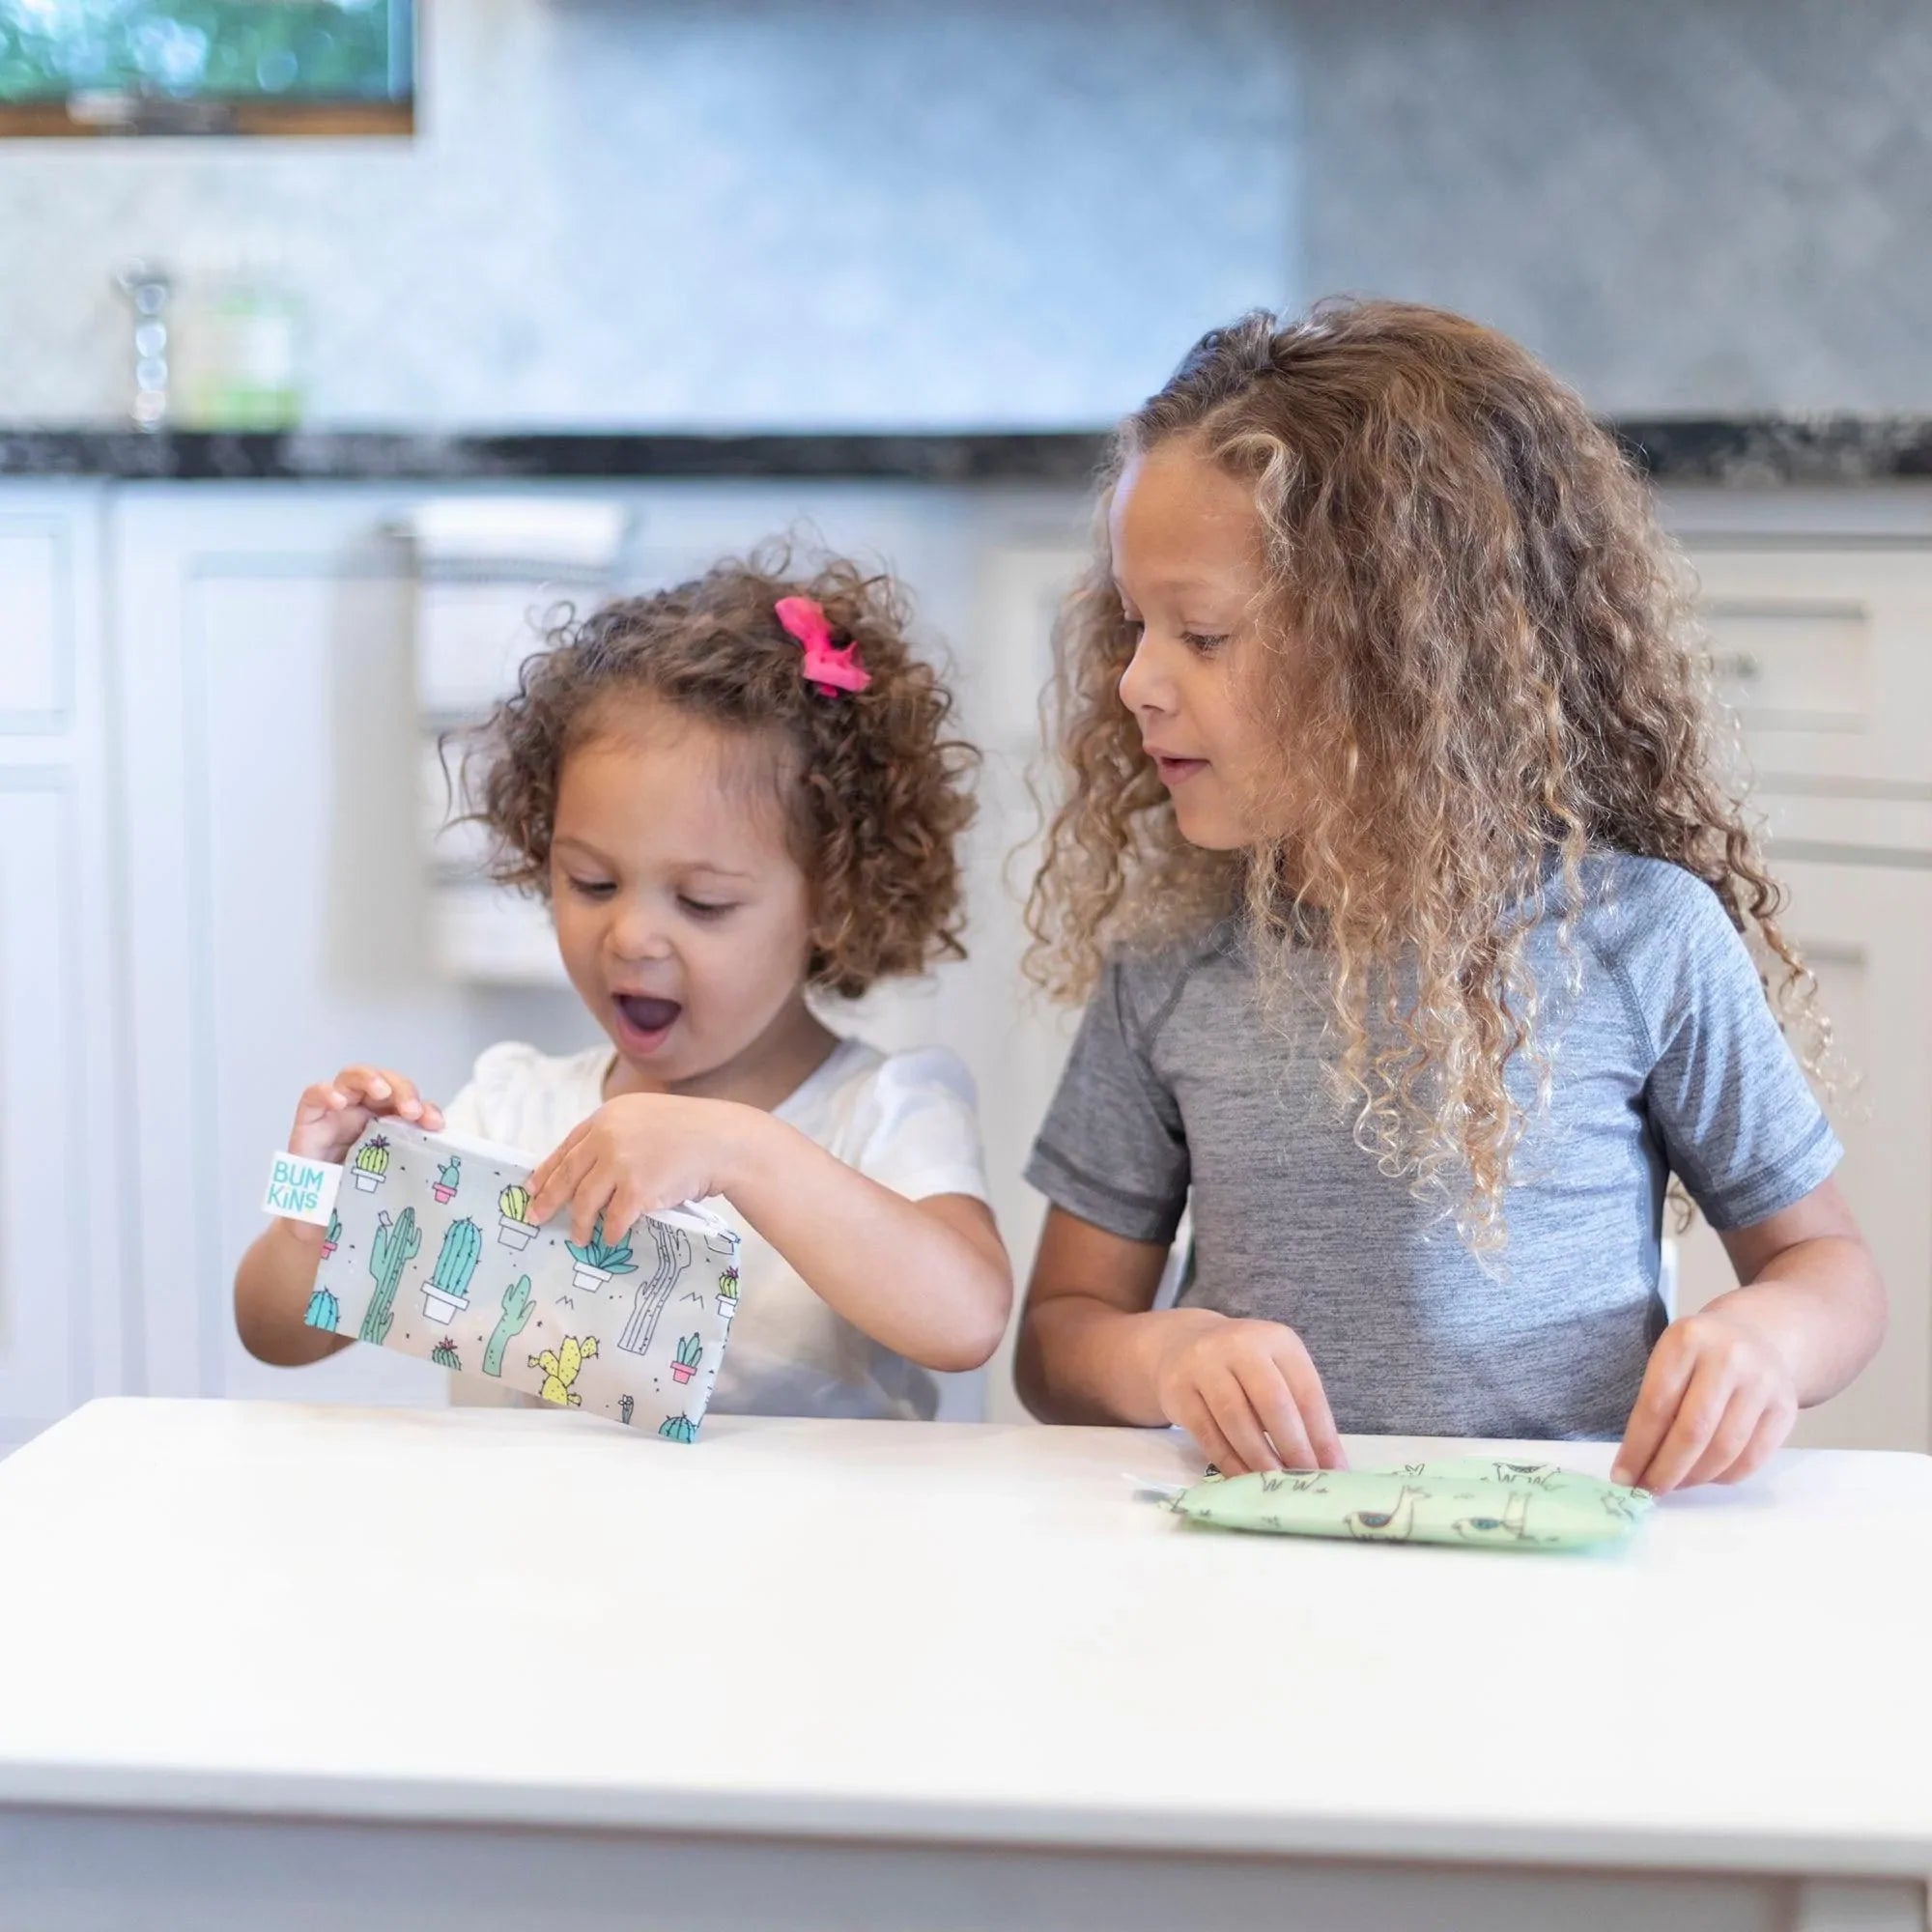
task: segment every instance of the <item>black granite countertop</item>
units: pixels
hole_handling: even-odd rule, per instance
[[[1105,445],[1101,432],[695,434],[548,432],[469,433],[305,430],[281,435],[0,427],[0,476],[90,476],[146,480],[436,481],[440,482],[650,478],[822,478],[943,483],[1034,483],[1081,487],[1090,480]]]
[[[82,477],[189,481],[259,480],[480,482],[643,478],[808,478],[1082,487],[1090,480],[1106,445],[1104,431],[699,434],[544,432],[493,433],[306,430],[285,434],[142,433],[113,427],[0,427],[0,477]],[[1611,425],[1649,473],[1663,483],[1735,486],[1821,485],[1932,479],[1932,416],[1804,416],[1632,417]]]

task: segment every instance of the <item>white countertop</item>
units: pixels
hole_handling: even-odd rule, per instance
[[[1752,1485],[1667,1499],[1624,1552],[1553,1558],[1244,1536],[1195,1529],[1135,1497],[1122,1472],[1168,1481],[1191,1473],[1178,1438],[1124,1431],[714,1420],[691,1449],[571,1415],[118,1401],[92,1404],[0,1465],[0,1803],[1047,1845],[1916,1875],[1932,1868],[1932,1458],[1791,1451]],[[1351,1441],[1357,1467],[1444,1447]],[[1562,1445],[1558,1460],[1605,1473],[1608,1447]]]

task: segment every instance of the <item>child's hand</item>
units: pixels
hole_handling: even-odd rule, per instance
[[[1792,1370],[1760,1329],[1747,1318],[1716,1306],[1669,1324],[1654,1349],[1611,1477],[1658,1492],[1707,1482],[1737,1483],[1757,1470],[1788,1436],[1800,1404]]]
[[[616,1242],[644,1212],[727,1192],[748,1127],[765,1118],[754,1109],[727,1102],[661,1094],[629,1094],[611,1100],[582,1123],[540,1164],[531,1177],[529,1219],[539,1225],[569,1204],[573,1239],[581,1245],[589,1239],[601,1216],[607,1240]]]
[[[1155,1372],[1155,1393],[1167,1419],[1187,1430],[1211,1463],[1228,1475],[1280,1468],[1344,1468],[1347,1463],[1321,1380],[1299,1337],[1283,1324],[1188,1311]]]
[[[338,1163],[374,1118],[394,1115],[435,1132],[444,1124],[440,1109],[421,1098],[414,1084],[400,1074],[364,1065],[345,1068],[333,1081],[311,1086],[302,1094],[288,1144],[289,1151],[309,1159]]]

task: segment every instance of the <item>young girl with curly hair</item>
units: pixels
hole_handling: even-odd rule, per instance
[[[1087,1012],[1028,1173],[1051,1202],[1022,1334],[1021,1388],[1045,1416],[1183,1426],[1224,1471],[1341,1463],[1337,1433],[1621,1438],[1616,1473],[1656,1490],[1749,1474],[1787,1435],[1796,1410],[1840,1390],[1873,1354],[1884,1329],[1883,1286],[1831,1175],[1841,1151],[1786,1044],[1747,941],[1777,981],[1777,1005],[1822,1046],[1807,979],[1776,918],[1781,898],[1720,770],[1678,566],[1638,476],[1576,397],[1517,345],[1458,316],[1410,304],[1332,303],[1287,327],[1260,314],[1207,335],[1118,437],[1097,569],[1069,605],[1061,639],[1061,749],[1070,779],[1031,907],[1038,976]],[[1658,1291],[1662,1208],[1673,1174],[1723,1236],[1741,1287],[1668,1326]],[[1151,1307],[1183,1207],[1192,1208],[1192,1259],[1175,1308]]]
[[[296,1153],[336,1161],[377,1114],[545,1152],[531,1184],[533,1221],[567,1210],[576,1240],[680,1201],[724,1195],[745,1225],[739,1310],[712,1404],[719,1411],[930,1416],[937,1372],[979,1367],[999,1343],[1011,1302],[1010,1269],[988,1207],[971,1075],[943,1049],[887,1054],[828,1029],[807,999],[814,988],[848,996],[962,952],[958,838],[970,819],[972,749],[948,734],[952,696],[907,640],[904,603],[893,583],[838,559],[797,581],[776,554],[718,565],[697,581],[601,609],[531,659],[470,752],[478,816],[494,837],[497,877],[548,899],[567,975],[606,1040],[561,1059],[518,1042],[492,1046],[445,1111],[394,1069],[355,1065],[302,1094],[290,1146]],[[345,1343],[301,1324],[321,1231],[279,1220],[252,1247],[237,1277],[238,1322],[249,1349],[271,1362],[311,1360]]]

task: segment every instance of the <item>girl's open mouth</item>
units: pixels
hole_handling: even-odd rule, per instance
[[[649,1053],[661,1044],[683,1011],[681,1002],[634,994],[613,995],[622,1046],[627,1053]]]
[[[1180,784],[1206,767],[1208,761],[1204,759],[1176,758],[1156,755],[1154,759],[1158,774],[1164,783],[1172,788]]]

